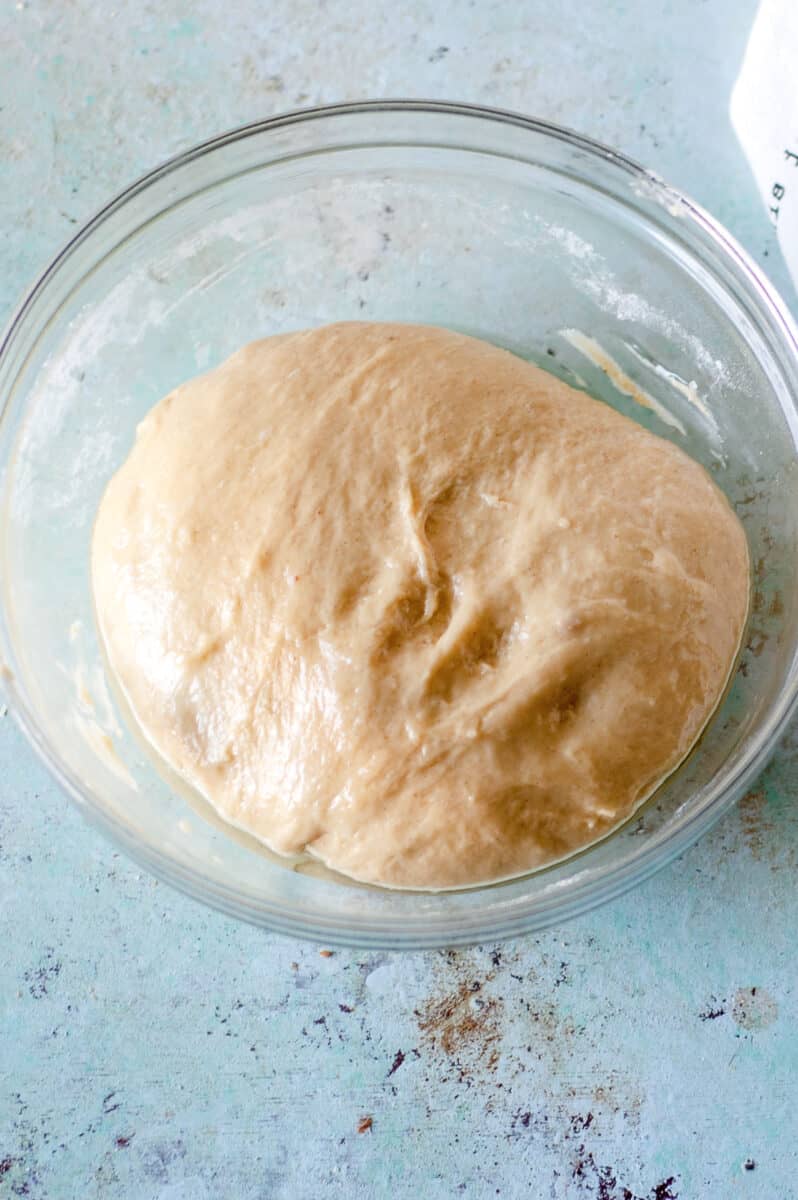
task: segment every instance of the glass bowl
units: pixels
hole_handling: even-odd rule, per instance
[[[215,138],[169,161],[118,196],[77,235],[43,275],[12,320],[0,350],[0,662],[10,706],[37,751],[83,812],[136,861],[190,894],[240,919],[329,944],[417,948],[474,943],[539,929],[608,900],[674,858],[725,812],[763,766],[795,704],[798,631],[798,474],[796,467],[797,332],[777,295],[729,235],[696,205],[623,156],[563,129],[506,112],[442,103],[374,101],[287,114]],[[709,469],[746,525],[754,568],[752,612],[738,669],[720,710],[691,757],[623,828],[568,861],[500,885],[439,894],[388,891],[352,884],[308,863],[285,864],[224,827],[155,768],[111,698],[95,634],[88,574],[91,522],[106,481],[128,453],[136,424],[153,403],[181,381],[219,362],[244,342],[276,332],[348,318],[406,320],[447,326],[499,343],[593,393],[685,449]]]

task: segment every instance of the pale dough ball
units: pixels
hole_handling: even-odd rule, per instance
[[[109,484],[98,514],[93,545],[93,578],[98,618],[110,663],[142,728],[162,757],[225,817],[282,854],[306,851],[357,879],[403,887],[453,887],[510,876],[555,860],[597,839],[625,818],[688,753],[719,700],[737,652],[748,607],[749,571],[746,536],[723,495],[700,466],[676,447],[506,351],[441,329],[399,324],[345,323],[259,341],[166,397],[143,421],[130,456]]]

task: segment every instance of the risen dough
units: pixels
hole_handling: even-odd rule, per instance
[[[739,643],[748,605],[748,553],[742,526],[705,471],[676,447],[504,350],[441,329],[397,324],[346,323],[259,341],[242,349],[220,368],[170,393],[143,421],[129,458],[109,484],[96,521],[92,579],[106,652],[138,721],[161,755],[227,818],[282,854],[305,850],[352,877],[394,886],[441,888],[497,879],[534,868],[584,846],[620,823],[687,753],[721,697]]]

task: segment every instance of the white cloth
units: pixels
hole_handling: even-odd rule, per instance
[[[732,93],[730,108],[732,125],[751,165],[755,178],[776,228],[781,248],[794,281],[798,287],[798,80],[798,0],[762,0],[751,31],[741,70]]]

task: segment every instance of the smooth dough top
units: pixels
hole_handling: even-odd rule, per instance
[[[399,324],[345,323],[261,340],[164,398],[141,423],[131,455],[109,484],[96,519],[92,568],[96,608],[107,655],[137,720],[161,756],[225,817],[283,855],[305,851],[358,880],[402,887],[451,888],[515,875],[564,856],[602,836],[626,817],[686,755],[719,701],[735,658],[748,609],[749,567],[745,533],[724,497],[701,467],[675,446],[504,350],[438,328]]]

